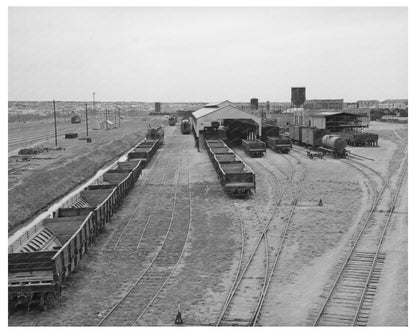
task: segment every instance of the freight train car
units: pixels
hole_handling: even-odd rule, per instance
[[[303,144],[309,147],[316,148],[321,145],[322,145],[322,137],[330,133],[331,132],[327,129],[319,129],[315,127],[303,127],[301,128],[302,134],[302,144]]]
[[[291,126],[289,130],[289,136],[292,141],[296,143],[302,143],[302,128],[305,126]]]
[[[340,136],[334,135],[326,135],[322,137],[322,146],[319,147],[319,150],[326,154],[328,153],[333,155],[334,157],[339,158],[345,158],[347,154],[347,152],[345,148],[347,144],[346,140],[342,139]]]
[[[268,137],[267,140],[267,146],[272,150],[279,153],[288,153],[292,149],[292,145],[291,140],[287,137],[281,136],[283,137]]]
[[[331,154],[337,158],[343,158],[347,155],[347,151],[345,148],[347,141],[338,135],[328,134],[331,132],[326,129],[319,129],[315,127],[293,126],[290,129],[290,137],[292,141],[297,143],[317,150],[325,154]]]
[[[246,197],[254,191],[256,187],[255,174],[250,167],[246,164],[230,149],[226,146],[222,140],[205,140],[205,144],[210,158],[212,162],[224,189],[227,194],[233,197]]]
[[[159,127],[149,128],[146,134],[146,139],[149,140],[158,140],[160,145],[163,144],[164,140],[164,130],[162,126],[157,126]]]
[[[265,142],[267,147],[267,138],[270,137],[279,137],[280,132],[280,128],[276,125],[269,124],[265,123],[262,123],[262,133],[261,138],[260,136],[261,141]]]
[[[76,268],[88,249],[109,221],[125,196],[129,192],[140,175],[144,165],[141,160],[131,160],[118,162],[115,166],[96,179],[93,184],[86,187],[81,191],[70,198],[51,216],[43,220],[31,228],[9,245],[8,278],[8,284],[9,314],[18,306],[23,305],[29,309],[34,305],[39,306],[44,310],[48,304],[55,302],[59,298],[62,287],[71,273]],[[157,147],[159,141],[164,139],[160,134],[159,139],[153,142],[150,148]]]
[[[243,138],[242,142],[242,146],[245,153],[252,157],[262,157],[266,151],[266,144],[262,141],[258,139],[252,140],[244,140]]]
[[[189,117],[183,117],[181,121],[181,133],[184,134],[190,134],[191,132],[191,123]]]
[[[137,145],[135,147],[128,155],[128,160],[131,161],[137,160],[141,160],[144,168],[147,164],[148,164],[156,152],[163,143],[163,136],[162,136],[155,140],[147,139],[146,140],[141,142]]]
[[[169,115],[168,122],[170,126],[175,126],[177,122],[177,118],[176,115],[171,115],[170,117]]]

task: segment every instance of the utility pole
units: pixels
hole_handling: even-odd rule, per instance
[[[53,100],[53,105],[54,117],[54,121],[55,137],[55,146],[57,146],[57,128],[56,119],[56,115],[55,100]]]
[[[108,129],[108,110],[106,106],[106,132]]]
[[[97,93],[94,92],[92,93],[93,97],[93,112],[95,112],[95,94]]]
[[[120,108],[118,108],[119,124],[119,129],[121,127],[120,124]]]
[[[86,122],[86,128],[87,138],[88,136],[88,115],[87,108],[87,104],[86,102],[85,107]]]

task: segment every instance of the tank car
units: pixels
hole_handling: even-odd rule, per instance
[[[181,121],[181,133],[184,134],[190,134],[191,132],[191,125],[189,117],[183,117]]]
[[[327,134],[322,137],[322,145],[320,148],[321,151],[325,153],[331,153],[336,157],[345,158],[347,152],[345,148],[347,144],[346,140],[342,139],[340,136]]]

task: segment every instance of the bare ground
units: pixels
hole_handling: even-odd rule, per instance
[[[190,233],[185,243],[184,254],[168,282],[137,324],[142,325],[172,325],[179,304],[186,325],[212,325],[216,320],[236,272],[241,246],[240,217],[247,216],[248,237],[257,238],[258,230],[252,220],[253,212],[236,209],[233,200],[225,196],[205,151],[197,152],[193,147],[193,137],[182,136],[177,128],[167,127],[167,144],[155,157],[108,226],[105,232],[91,249],[63,291],[61,302],[41,315],[39,325],[54,326],[82,326],[95,325],[128,288],[152,260],[166,231],[166,222],[171,209],[172,185],[177,174],[187,166],[180,160],[189,157],[190,175],[190,187],[192,196]],[[288,235],[260,320],[261,326],[308,326],[313,323],[312,315],[321,304],[320,296],[330,282],[339,259],[343,257],[358,227],[371,199],[371,191],[367,180],[356,170],[334,159],[314,160],[298,155],[306,171],[306,178]],[[368,323],[372,326],[407,326],[407,187],[405,187],[391,227],[388,231],[383,248],[387,254]],[[355,153],[375,159],[362,161],[386,175],[391,158],[402,159],[405,155],[395,150],[407,142],[407,126],[381,123],[374,123],[374,130],[381,134],[380,148],[351,148]],[[290,167],[287,161],[279,155],[269,152],[260,162],[275,170],[277,185],[271,183],[271,179],[258,181],[258,191],[251,199],[264,217],[270,215],[279,189],[285,188]],[[287,211],[283,205],[273,222],[277,229],[284,221]],[[28,325],[29,321],[10,317],[9,325]],[[253,167],[258,175],[266,176],[264,169],[254,163]],[[149,214],[159,217],[149,222],[147,232],[143,233]],[[186,177],[182,173],[180,187],[187,188]],[[286,194],[285,204],[290,205],[291,188]],[[142,252],[134,251],[140,241]],[[316,205],[319,199],[323,200],[323,207]]]

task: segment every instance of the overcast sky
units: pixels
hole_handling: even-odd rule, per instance
[[[98,101],[200,101],[205,102],[226,99],[233,101],[246,101],[255,96],[261,101],[290,101],[290,87],[305,86],[307,99],[328,98],[342,98],[346,101],[365,99],[407,98],[408,47],[407,8],[339,8],[320,7],[310,8],[238,8],[168,8],[84,8],[9,8],[9,100],[91,100],[93,90]]]

